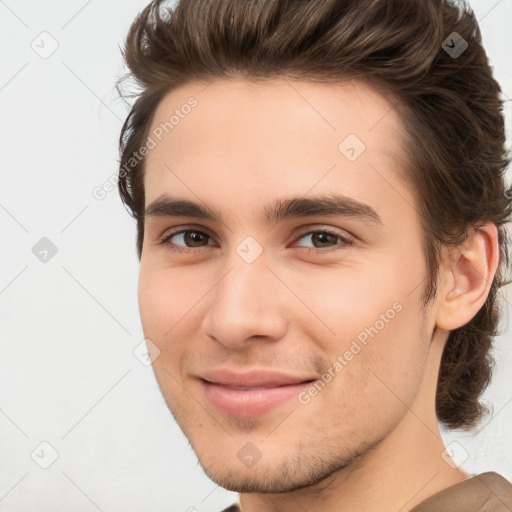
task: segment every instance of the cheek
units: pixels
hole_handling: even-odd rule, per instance
[[[175,324],[181,320],[199,299],[201,294],[197,287],[191,286],[190,280],[179,279],[181,273],[161,270],[149,270],[141,265],[138,284],[138,296],[140,315],[146,337],[154,337],[161,340]]]
[[[386,404],[383,408],[398,414],[411,407],[420,388],[428,360],[430,339],[424,333],[424,316],[418,309],[417,302],[402,300],[401,309],[381,330],[377,329],[383,325],[375,322],[372,329],[364,330],[369,336],[365,346],[361,351],[361,364],[359,368],[354,370],[359,372],[361,380],[365,380],[369,383],[363,396],[367,404]]]
[[[173,414],[177,414],[186,407],[182,400],[182,388],[178,383],[180,375],[180,363],[182,355],[185,351],[187,344],[179,342],[178,338],[173,336],[182,325],[180,322],[191,307],[186,297],[188,288],[173,278],[178,274],[174,272],[167,272],[160,270],[149,270],[149,266],[141,265],[138,284],[138,296],[140,316],[145,338],[149,339],[157,345],[160,351],[159,356],[152,363],[154,373],[160,388]]]
[[[211,288],[211,284],[194,276],[192,270],[166,269],[147,266],[141,266],[138,285],[138,295],[140,315],[145,338],[149,339],[156,344],[160,351],[159,357],[153,361],[154,372],[165,397],[173,397],[172,402],[176,404],[183,390],[177,381],[184,377],[187,358],[191,352],[191,341],[195,336],[200,320],[197,315],[200,302]],[[169,406],[173,409],[171,402]]]
[[[333,389],[344,389],[349,401],[360,401],[370,405],[382,400],[390,405],[397,402],[396,394],[409,404],[421,379],[428,357],[428,337],[424,332],[425,318],[420,306],[422,287],[416,285],[422,281],[421,269],[410,267],[405,271],[397,258],[386,264],[386,272],[381,272],[377,266],[369,265],[359,272],[341,269],[323,274],[319,273],[302,286],[300,292],[315,315],[308,313],[303,317],[301,326],[331,366],[331,372],[341,376],[333,381]]]
[[[376,334],[380,339],[386,332],[390,335],[399,324],[402,329],[409,327],[414,331],[414,325],[401,324],[402,317],[417,317],[421,315],[418,307],[419,299],[419,287],[415,291],[410,283],[416,282],[421,283],[422,277],[417,270],[405,273],[398,261],[385,264],[386,271],[382,271],[376,264],[370,263],[365,265],[313,270],[305,276],[300,276],[289,274],[287,282],[308,307],[298,304],[296,314],[301,307],[302,314],[293,316],[297,320],[303,317],[303,327],[309,331],[313,339],[326,340],[328,344],[339,344],[341,350],[345,343],[357,338],[362,342],[372,339]]]
[[[329,417],[328,423],[333,425],[333,430],[355,440],[365,436],[370,439],[392,429],[412,406],[419,390],[427,361],[428,352],[418,334],[421,324],[420,318],[411,317],[413,311],[406,306],[378,332],[372,329],[361,330],[356,326],[346,338],[330,345],[327,358],[331,363],[331,373],[336,374],[314,400],[318,400],[317,404],[311,406]],[[364,337],[357,338],[358,333],[364,333]]]

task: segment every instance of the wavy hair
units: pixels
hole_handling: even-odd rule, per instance
[[[283,77],[320,83],[338,83],[354,78],[367,82],[393,101],[405,125],[404,172],[416,195],[428,275],[423,300],[425,306],[436,297],[441,247],[459,245],[471,230],[486,222],[493,222],[499,229],[500,265],[484,305],[466,325],[450,332],[442,357],[436,395],[437,418],[448,427],[468,429],[476,424],[486,410],[479,398],[492,378],[493,360],[490,353],[493,337],[498,334],[499,306],[498,294],[509,264],[505,226],[511,212],[512,191],[505,186],[505,171],[511,160],[507,151],[501,90],[492,72],[474,13],[464,1],[432,0],[181,0],[172,8],[157,0],[150,3],[137,17],[130,28],[123,50],[129,73],[117,82],[118,92],[126,79],[133,79],[140,89],[122,129],[119,142],[120,157],[118,186],[122,200],[137,223],[137,252],[140,259],[144,235],[144,158],[132,158],[146,141],[155,110],[166,94],[193,81],[237,78],[258,81]],[[457,44],[464,50],[459,56],[450,52]]]

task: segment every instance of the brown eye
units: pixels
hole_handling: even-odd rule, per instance
[[[206,241],[211,237],[204,232],[197,230],[187,229],[189,230],[182,230],[170,233],[164,236],[159,243],[162,245],[168,245],[170,249],[179,252],[191,252],[186,249],[188,248],[194,248],[201,247],[208,244],[202,243]],[[171,241],[174,237],[175,241]]]
[[[342,249],[353,243],[350,239],[336,232],[327,230],[312,230],[302,234],[299,238],[299,240],[309,236],[313,244],[313,248],[312,249],[305,246],[299,246],[305,248],[307,252],[320,253],[328,253]],[[322,247],[327,250],[321,250]],[[336,243],[339,239],[340,243]],[[335,247],[332,250],[331,247]]]
[[[184,236],[183,235],[183,240],[188,244],[190,244],[190,246],[198,246],[197,244],[201,245],[201,241],[205,241],[203,240],[209,236],[201,232],[189,230],[190,231],[186,231],[182,232]]]
[[[326,244],[332,243],[336,244],[336,242],[339,238],[338,236],[330,233],[324,232],[318,232],[316,233],[312,233],[312,238],[310,239],[314,242],[312,243],[318,242],[320,245],[320,247],[324,247],[326,243],[328,243]],[[315,247],[319,247],[316,244]]]

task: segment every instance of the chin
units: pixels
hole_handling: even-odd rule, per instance
[[[199,457],[199,462],[205,473],[213,482],[230,491],[241,493],[257,493],[266,494],[291,492],[316,485],[349,466],[358,457],[356,456],[341,460],[331,460],[312,455],[308,457],[303,454],[298,454],[292,457],[287,456],[280,461],[274,460],[264,460],[264,456],[252,467],[245,467],[237,459],[230,466],[224,453],[214,457]]]

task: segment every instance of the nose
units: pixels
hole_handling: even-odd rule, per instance
[[[276,340],[283,337],[287,329],[285,306],[291,300],[285,296],[286,290],[284,285],[268,267],[262,255],[254,262],[248,263],[236,254],[229,261],[223,276],[208,295],[209,299],[207,312],[204,318],[203,328],[206,335],[227,347],[234,349],[244,349],[251,338],[255,339]]]

